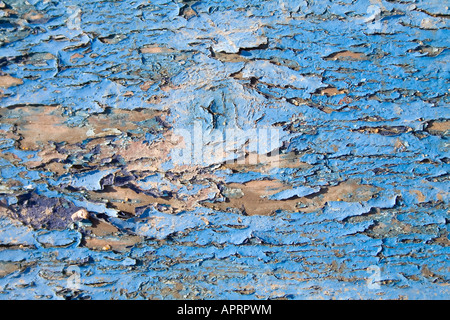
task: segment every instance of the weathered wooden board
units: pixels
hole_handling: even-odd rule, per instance
[[[80,1],[2,0],[0,10],[0,299],[352,299],[450,299],[449,226],[449,24],[450,12],[447,1],[302,1],[292,0],[178,1]]]

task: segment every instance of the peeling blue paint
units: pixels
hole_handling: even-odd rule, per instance
[[[0,299],[320,299],[447,299],[450,295],[446,286],[450,276],[448,211],[449,55],[448,5],[443,1],[279,1],[157,1],[145,2],[6,0],[0,13]],[[70,216],[83,207],[89,213],[88,224],[76,224]],[[232,130],[237,135],[220,158],[214,153]],[[174,142],[181,137],[193,158],[176,158],[182,148]],[[257,163],[237,163],[232,161],[258,154]],[[268,129],[277,130],[277,139],[261,139]],[[270,156],[277,149],[279,157]]]

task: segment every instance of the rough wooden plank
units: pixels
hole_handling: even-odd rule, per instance
[[[40,1],[4,0],[0,4],[0,299],[213,299],[448,299],[450,275],[448,217],[449,52],[448,9],[443,1],[263,1],[114,1]]]

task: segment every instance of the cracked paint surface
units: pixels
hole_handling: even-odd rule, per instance
[[[0,299],[449,299],[449,136],[449,4],[444,1],[308,1],[273,0],[261,1],[78,1],[2,0],[0,10]],[[179,155],[192,146],[191,162]],[[222,144],[233,133],[232,144]]]

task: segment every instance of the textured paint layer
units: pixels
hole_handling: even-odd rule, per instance
[[[187,1],[175,0],[137,1],[82,1],[0,0],[0,299],[449,299],[449,188],[449,5],[444,1],[295,1],[287,0]]]

